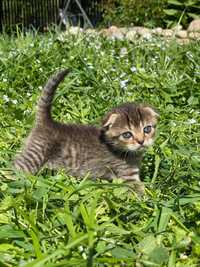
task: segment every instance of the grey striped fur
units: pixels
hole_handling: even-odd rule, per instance
[[[23,151],[15,158],[14,165],[16,169],[30,173],[35,174],[45,165],[49,168],[57,169],[64,168],[70,174],[76,177],[84,176],[89,174],[93,178],[111,179],[118,176],[128,183],[133,182],[140,192],[144,189],[139,177],[139,168],[144,150],[144,148],[150,146],[153,142],[158,115],[153,108],[146,105],[133,103],[126,103],[108,112],[103,120],[100,128],[88,125],[64,124],[54,121],[51,116],[51,106],[55,91],[59,84],[67,74],[69,70],[62,70],[49,79],[43,90],[42,95],[38,102],[35,127],[31,131],[25,143]],[[152,130],[147,133],[146,127]],[[127,138],[127,133],[131,138]]]
[[[36,124],[41,124],[46,123],[50,121],[52,121],[51,112],[51,106],[54,95],[57,88],[59,84],[65,77],[69,72],[69,70],[64,70],[60,71],[48,80],[47,84],[44,86],[42,94],[38,103],[37,111],[36,116]]]

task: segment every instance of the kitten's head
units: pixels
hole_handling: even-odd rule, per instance
[[[122,150],[123,151],[139,151],[153,144],[155,133],[155,129],[157,122],[158,115],[153,108],[146,105],[131,103],[126,103],[110,111],[105,117],[103,121],[102,130],[104,137],[105,141],[113,147],[113,148]]]

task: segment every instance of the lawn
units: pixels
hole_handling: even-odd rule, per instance
[[[31,34],[9,37],[5,35],[0,35],[0,202],[0,266],[49,267],[60,266],[132,266],[143,267],[158,266],[177,267],[200,266],[200,108],[200,43],[191,43],[182,47],[174,42],[167,43],[160,40],[147,41],[132,43],[125,41],[107,40],[98,36],[78,36],[50,33],[45,35]],[[141,175],[147,188],[143,198],[139,198],[125,187],[120,179],[112,182],[91,181],[85,177],[78,181],[61,171],[53,173],[45,169],[35,176],[18,175],[14,181],[11,162],[23,139],[33,125],[36,103],[44,84],[50,75],[59,69],[68,67],[71,69],[71,73],[60,86],[54,102],[53,116],[60,121],[86,123],[98,125],[104,113],[118,104],[128,101],[146,102],[156,107],[160,115],[157,138],[154,146],[146,152],[141,171]]]

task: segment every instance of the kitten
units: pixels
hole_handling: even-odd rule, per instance
[[[69,174],[76,177],[80,177],[88,174],[94,178],[111,179],[115,177],[121,178],[135,186],[135,191],[143,191],[144,187],[139,177],[139,168],[143,153],[145,148],[152,145],[154,137],[158,114],[150,106],[133,103],[126,103],[111,110],[105,117],[100,128],[88,125],[64,124],[54,121],[51,116],[51,111],[52,101],[57,87],[67,74],[69,70],[62,70],[50,78],[43,90],[37,109],[35,126],[30,133],[27,139],[23,152],[16,157],[14,163],[15,169],[35,174],[45,165],[52,169],[65,168]]]

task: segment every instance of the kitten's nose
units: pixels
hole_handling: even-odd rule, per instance
[[[137,142],[141,145],[143,145],[144,141],[142,138],[141,140],[137,140]]]

